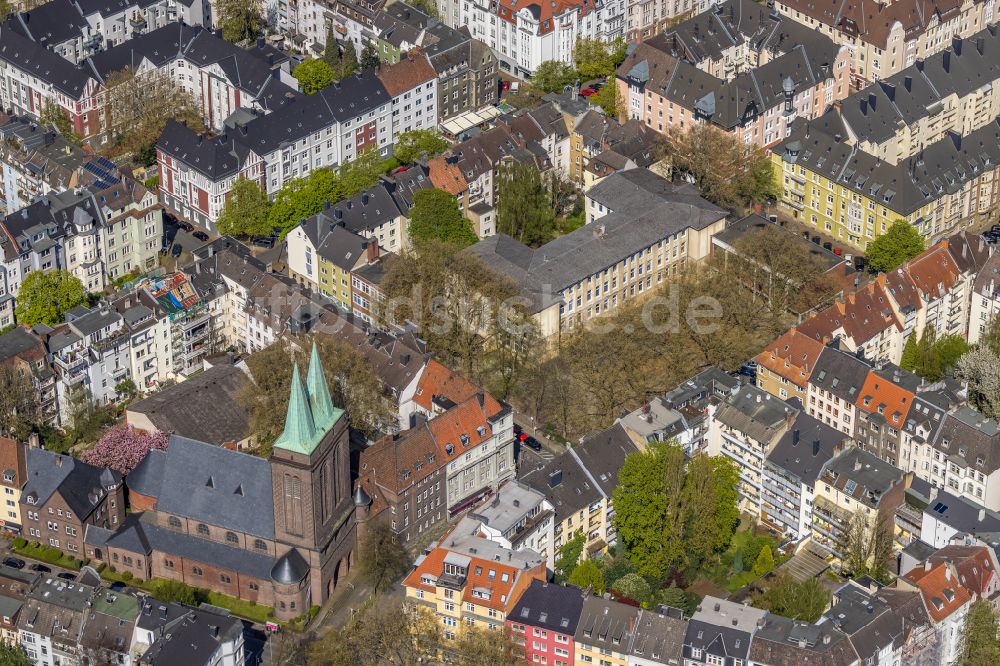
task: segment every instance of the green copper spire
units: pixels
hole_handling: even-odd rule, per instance
[[[335,408],[332,401],[327,383],[316,345],[314,340],[307,373],[306,389],[316,427],[324,431],[328,430],[336,419]]]
[[[318,433],[308,398],[301,381],[298,365],[296,363],[293,370],[290,393],[284,431],[274,443],[274,447],[309,454],[321,437],[324,431]]]

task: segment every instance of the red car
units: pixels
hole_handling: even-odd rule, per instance
[[[596,89],[592,87],[589,87],[581,90],[580,94],[585,97],[591,96],[597,93]]]

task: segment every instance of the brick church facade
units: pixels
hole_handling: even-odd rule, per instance
[[[351,491],[348,420],[344,412],[333,405],[318,355],[314,346],[304,383],[296,365],[293,375],[284,431],[274,444],[271,456],[267,459],[172,435],[166,451],[153,450],[125,480],[132,512],[118,529],[89,526],[85,538],[86,556],[142,579],[165,578],[273,607],[278,620],[289,620],[324,602],[354,563],[356,546],[355,506]]]

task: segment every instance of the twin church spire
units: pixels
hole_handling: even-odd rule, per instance
[[[310,455],[326,434],[343,414],[343,410],[334,406],[315,342],[312,347],[305,385],[301,381],[298,363],[294,365],[284,431],[274,443],[274,447],[301,454]]]

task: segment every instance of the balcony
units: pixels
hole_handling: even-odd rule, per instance
[[[823,497],[817,497],[814,506],[814,514],[822,517],[825,521],[830,523],[841,529],[846,529],[853,515],[850,512],[836,505],[829,500]]]

